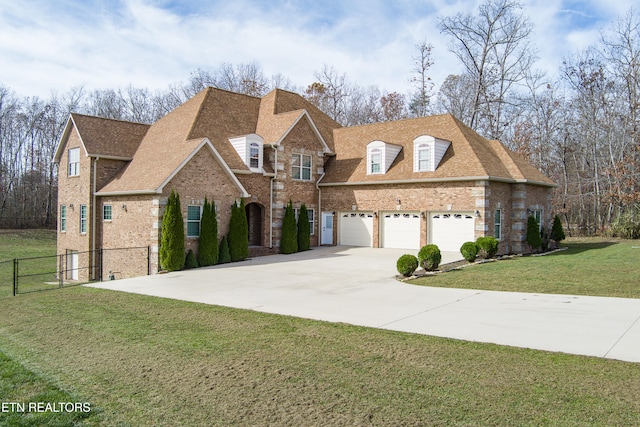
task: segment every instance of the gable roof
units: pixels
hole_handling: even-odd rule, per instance
[[[242,118],[235,117],[234,112],[245,113],[244,109],[248,106],[244,95],[209,88],[204,90],[153,124],[140,144],[131,162],[100,190],[98,194],[149,193],[160,193],[163,187],[203,145],[208,145],[219,162],[228,170],[234,165],[247,168],[237,154],[226,140],[230,133],[242,128]],[[247,193],[241,187],[240,192]]]
[[[256,133],[262,136],[266,144],[279,144],[293,127],[303,118],[307,119],[323,146],[325,153],[333,153],[333,130],[341,126],[300,95],[279,89],[275,89],[261,99],[260,112],[256,129]]]
[[[149,128],[151,125],[90,116],[72,113],[69,118],[55,152],[54,161],[58,164],[69,137],[74,128],[78,131],[85,155],[92,157],[131,159]]]
[[[390,182],[474,180],[481,179],[502,180],[510,182],[528,182],[540,185],[555,186],[553,182],[523,159],[503,146],[500,142],[487,140],[469,128],[450,114],[441,115],[336,129],[334,135],[336,157],[328,162],[326,175],[321,186],[326,186],[350,184],[357,185]],[[421,135],[428,135],[451,142],[436,171],[413,172],[413,141]],[[402,146],[402,150],[385,174],[366,174],[366,145],[375,139]]]

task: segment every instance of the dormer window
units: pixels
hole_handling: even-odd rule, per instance
[[[382,142],[384,141],[371,141],[367,146],[367,175],[381,174],[385,174],[389,169],[396,158],[402,147],[398,145]]]
[[[381,170],[381,165],[382,151],[376,148],[371,150],[370,155],[370,166],[369,173],[374,174],[383,172]]]
[[[417,146],[418,162],[418,171],[427,171],[431,170],[430,168],[431,150],[428,144],[421,144]]]
[[[253,172],[263,172],[263,140],[259,135],[253,134],[244,136],[228,139],[244,163]]]
[[[260,167],[260,146],[258,143],[254,142],[250,144],[249,155],[249,164],[250,168],[254,169]]]
[[[423,135],[414,139],[414,149],[413,153],[414,157],[413,168],[414,172],[432,172],[436,170],[440,163],[445,153],[451,144],[449,141],[441,140],[428,135]]]

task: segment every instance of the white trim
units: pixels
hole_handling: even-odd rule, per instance
[[[557,187],[559,184],[552,184],[543,182],[524,179],[516,179],[486,176],[466,176],[461,177],[433,178],[406,179],[390,180],[357,181],[353,182],[320,183],[319,186],[327,187],[340,186],[380,185],[383,184],[404,184],[427,183],[456,182],[465,181],[487,181],[509,183],[518,183],[543,186],[552,187]]]

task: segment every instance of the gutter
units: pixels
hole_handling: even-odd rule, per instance
[[[96,227],[97,219],[96,219],[98,212],[96,204],[97,200],[97,164],[100,157],[95,157],[93,164],[93,178],[92,201],[92,220],[91,231],[92,235],[91,240],[91,246],[92,260],[91,264],[93,268],[93,278],[95,281],[97,272],[96,269]]]
[[[527,184],[551,187],[557,187],[558,185],[554,183],[549,183],[524,179],[517,179],[486,176],[469,176],[467,177],[428,178],[416,179],[406,179],[390,180],[368,181],[340,182],[317,184],[320,186],[326,187],[349,186],[379,185],[398,184],[434,183],[471,181],[488,181],[508,183],[516,183]]]
[[[322,191],[320,187],[320,183],[326,174],[323,166],[323,172],[319,179],[316,182],[315,186],[318,191],[318,203],[317,216],[316,220],[318,227],[317,233],[318,239],[318,246],[321,246],[322,242],[321,224],[322,218],[322,211],[321,207],[322,195]]]

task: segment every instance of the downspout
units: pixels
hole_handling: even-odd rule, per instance
[[[96,202],[97,198],[96,194],[97,184],[97,164],[100,157],[95,157],[93,164],[93,178],[92,201],[92,218],[91,231],[92,235],[91,240],[91,245],[92,263],[91,261],[93,278],[95,281],[97,272],[96,269],[96,224],[97,209]]]
[[[270,229],[269,246],[271,250],[273,247],[273,213],[274,191],[274,183],[277,178],[278,159],[277,148],[274,144],[268,144],[274,151],[274,175],[270,181],[270,220],[269,231]]]
[[[319,179],[317,180],[315,185],[318,192],[318,207],[317,212],[318,210],[317,218],[318,234],[317,232],[318,238],[318,246],[321,246],[322,242],[322,234],[321,229],[322,231],[321,224],[322,218],[321,199],[322,201],[321,194],[321,188],[318,186],[326,174],[323,166],[323,172]]]

